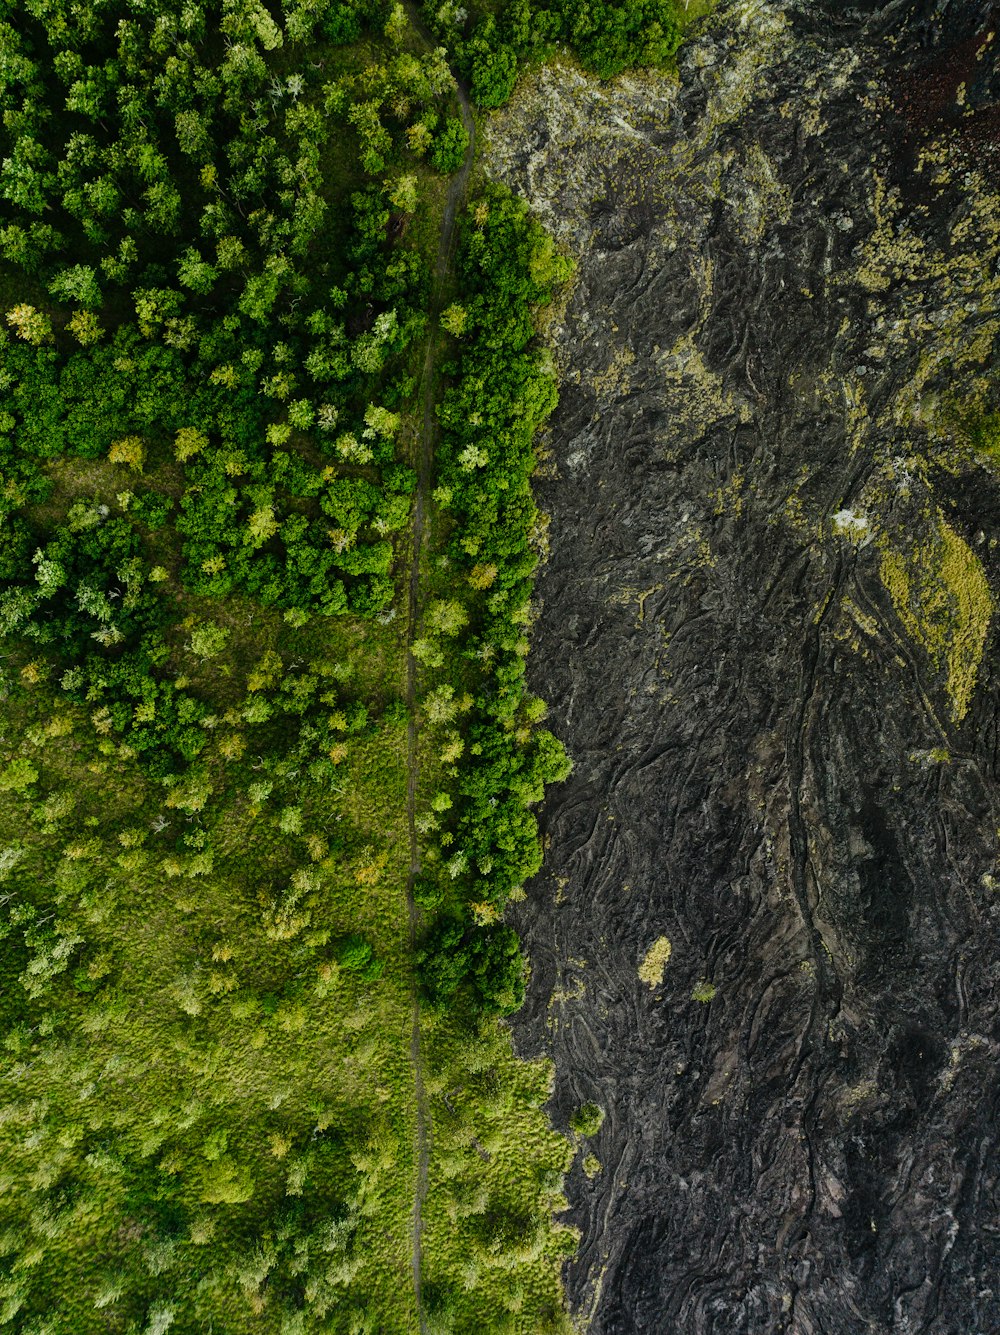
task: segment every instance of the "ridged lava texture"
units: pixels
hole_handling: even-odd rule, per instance
[[[597,1335],[964,1334],[1000,1331],[1000,1208],[997,1075],[1000,1002],[998,695],[992,616],[1000,582],[1000,487],[991,465],[975,453],[967,423],[989,406],[1000,315],[996,41],[989,3],[848,5],[746,0],[723,6],[683,53],[679,81],[635,76],[604,86],[560,65],[541,72],[494,124],[488,167],[524,196],[578,260],[576,287],[547,332],[563,382],[537,490],[551,520],[530,671],[577,768],[546,804],[547,866],[519,914],[533,966],[527,1007],[515,1025],[520,1050],[555,1057],[559,1122],[587,1101],[606,1109],[604,1124],[581,1144],[568,1187],[582,1248],[567,1272],[571,1302]]]

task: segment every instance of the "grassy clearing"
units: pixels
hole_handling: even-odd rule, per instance
[[[677,0],[675,11],[682,25],[686,29],[705,17],[717,7],[718,0]]]
[[[55,1331],[149,1330],[169,1313],[178,1329],[229,1331],[341,1330],[404,1331],[416,1328],[409,1272],[409,1212],[412,1194],[413,1082],[408,1060],[411,975],[406,926],[405,729],[387,722],[346,740],[333,793],[292,773],[263,803],[247,797],[256,774],[252,751],[235,766],[215,757],[205,766],[214,793],[200,812],[169,805],[171,794],[110,754],[81,712],[66,708],[44,681],[5,701],[0,773],[21,772],[23,793],[8,791],[0,818],[0,863],[8,933],[3,968],[4,1250],[9,1260],[3,1311]],[[338,623],[320,636],[269,629],[284,658],[324,655],[353,666],[353,693],[374,703],[400,682],[403,656],[396,632],[371,624]],[[367,938],[383,971],[367,981],[337,954],[352,933]],[[227,662],[237,677],[253,662],[253,645],[245,640]]]
[[[43,662],[24,649],[6,658],[0,776],[9,776],[0,822],[0,886],[7,936],[2,990],[3,1198],[9,1318],[37,1331],[410,1331],[418,1329],[410,1268],[415,1112],[409,1051],[413,974],[407,927],[406,731],[397,706],[406,686],[403,621],[315,618],[299,628],[247,598],[216,600],[191,595],[176,581],[176,538],[168,526],[146,535],[176,606],[164,671],[209,702],[209,746],[191,773],[172,786],[150,780],[86,712],[66,702]],[[537,1332],[564,1328],[559,1270],[575,1236],[553,1225],[571,1149],[542,1113],[552,1075],[546,1064],[516,1062],[505,1026],[425,1012],[422,1023],[430,1120],[430,1173],[424,1213],[424,1300],[429,1330]],[[297,769],[285,723],[246,721],[247,703],[306,677],[318,679],[333,712],[364,704],[370,723],[336,742],[334,778],[318,782]],[[128,474],[104,461],[62,461],[52,467],[56,489],[32,518],[51,525],[81,497],[118,511]],[[419,809],[427,811],[445,779],[439,738],[427,728],[421,734]],[[341,956],[352,935],[370,944],[382,973],[367,980]],[[450,569],[427,556],[426,596],[448,592]],[[206,653],[196,634],[207,625],[227,636],[219,653]],[[173,465],[164,458],[142,481],[166,491]]]

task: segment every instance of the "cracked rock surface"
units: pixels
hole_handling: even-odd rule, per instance
[[[529,673],[576,765],[544,805],[547,864],[518,914],[532,966],[528,1003],[513,1025],[519,1050],[556,1061],[555,1120],[592,1100],[607,1112],[601,1131],[581,1144],[567,1188],[582,1247],[566,1273],[572,1306],[593,1332],[987,1335],[1000,1329],[1000,923],[998,715],[993,599],[1000,590],[1000,486],[970,445],[969,413],[990,403],[1000,313],[996,22],[990,3],[823,4],[807,0],[726,3],[684,51],[678,80],[634,76],[603,86],[565,65],[545,69],[493,123],[488,167],[532,206],[578,261],[575,287],[547,330],[562,380],[536,493],[550,520]]]

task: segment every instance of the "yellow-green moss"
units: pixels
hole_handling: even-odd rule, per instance
[[[602,1165],[599,1159],[592,1153],[587,1155],[583,1161],[583,1170],[588,1179],[593,1180],[602,1170]]]
[[[661,936],[651,945],[639,967],[638,974],[640,980],[652,988],[659,986],[662,982],[666,965],[670,958],[672,950],[671,943],[667,937]]]
[[[971,700],[995,603],[981,563],[965,542],[938,513],[936,530],[929,544],[905,556],[897,547],[887,545],[881,553],[880,576],[907,634],[924,649],[937,669],[945,674],[953,718],[958,722],[965,716]]]

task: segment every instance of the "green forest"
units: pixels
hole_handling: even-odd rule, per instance
[[[519,70],[567,47],[599,77],[672,58],[683,30],[674,0],[518,0],[472,9],[363,0],[5,0],[0,7],[0,702],[0,1327],[33,1335],[96,1332],[531,1332],[567,1330],[559,1273],[576,1237],[558,1218],[574,1142],[547,1122],[548,1066],[515,1060],[503,1019],[523,1002],[526,962],[503,910],[542,864],[535,809],[571,763],[525,683],[538,517],[531,494],[535,431],[556,405],[557,385],[537,333],[536,316],[571,281],[572,265],[521,204],[475,172],[473,128],[512,94]]]

